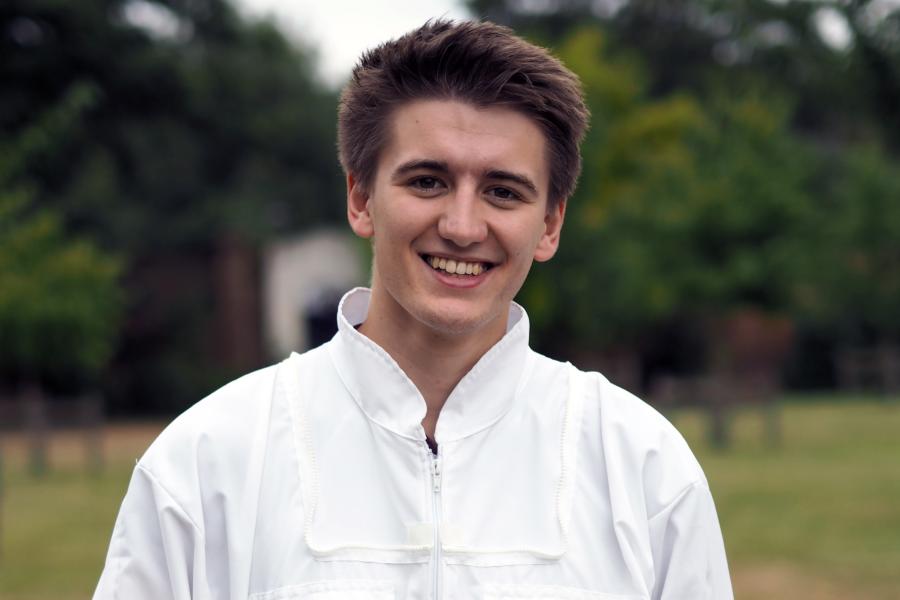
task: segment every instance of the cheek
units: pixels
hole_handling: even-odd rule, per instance
[[[437,218],[425,207],[397,199],[389,211],[382,211],[376,222],[376,235],[386,236],[384,242],[388,244],[393,243],[401,244],[408,243],[436,229]]]
[[[402,254],[409,248],[409,244],[420,235],[424,228],[411,218],[408,211],[405,215],[403,210],[387,212],[382,211],[374,220],[374,237],[375,245],[380,246],[382,254],[395,255]]]
[[[509,252],[512,259],[518,262],[530,263],[534,258],[536,249],[542,237],[543,231],[543,227],[539,228],[531,224],[527,224],[508,232],[505,237],[507,241],[505,245]]]

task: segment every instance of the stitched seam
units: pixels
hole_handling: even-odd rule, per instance
[[[543,600],[547,598],[553,598],[557,600],[569,599],[574,600],[641,600],[640,596],[629,594],[625,595],[608,593],[567,586],[528,584],[485,584],[483,590],[491,597],[516,599],[533,598],[537,600]]]
[[[706,483],[702,480],[695,480],[683,488],[676,496],[673,500],[669,502],[655,514],[651,517],[648,518],[648,523],[653,521],[658,517],[664,514],[673,506],[679,502],[692,490],[699,487],[705,487]]]
[[[356,329],[351,327],[348,333],[347,339],[356,344],[376,358],[396,374],[400,376],[403,384],[416,394],[421,394],[406,374],[402,370],[394,359],[367,337],[360,333]]]
[[[265,422],[264,449],[259,468],[259,476],[261,481],[264,478],[269,456],[270,446],[269,442],[271,434],[272,415],[274,405],[278,396],[278,379],[279,371],[275,372],[271,391],[265,411]],[[260,502],[263,492],[263,486],[259,484],[256,494],[254,506],[255,515],[253,520],[250,547],[252,548],[256,546],[258,527],[259,522],[258,518]],[[248,568],[248,573],[253,572],[254,564],[256,557],[256,552],[251,552]],[[249,591],[245,586],[244,590],[245,594]]]
[[[205,539],[204,531],[194,520],[177,500],[175,497],[147,467],[140,463],[138,463],[135,468],[145,473],[150,480],[163,491],[167,498],[171,500],[178,511],[186,518],[193,528],[197,530],[201,535],[201,537]]]
[[[479,359],[467,375],[472,374],[472,375],[479,374],[488,368],[493,356],[497,355],[510,345],[519,342],[519,338],[523,337],[522,327],[524,322],[527,320],[527,316],[522,308],[513,302],[513,306],[518,310],[519,318],[510,330],[492,347]]]
[[[269,591],[256,593],[249,595],[250,600],[277,600],[290,598],[295,594],[303,592],[317,593],[321,592],[328,593],[350,591],[382,592],[388,593],[394,590],[391,582],[379,580],[364,580],[328,580],[316,581],[303,584],[288,586]]]
[[[312,548],[309,537],[318,498],[318,479],[311,439],[306,427],[302,395],[295,380],[300,374],[300,363],[298,355],[292,355],[288,358],[293,369],[289,369],[283,380],[279,377],[279,385],[284,385],[287,398],[295,448],[295,452],[297,456],[304,515],[304,538],[308,546]]]
[[[571,487],[574,483],[574,471],[576,454],[577,430],[578,420],[584,388],[577,379],[581,375],[572,365],[567,363],[569,371],[569,388],[566,395],[565,413],[560,435],[560,451],[561,471],[556,493],[557,518],[561,529],[562,540],[561,549],[556,552],[549,552],[532,548],[485,549],[481,548],[477,549],[463,546],[445,546],[444,551],[449,553],[477,555],[518,554],[527,554],[546,559],[559,559],[564,555],[568,546],[568,526],[569,516],[566,504],[571,501]]]
[[[365,408],[362,403],[345,378],[340,367],[339,368],[337,359],[333,355],[330,345],[328,351],[329,358],[341,383],[354,402],[365,416],[369,420],[381,428],[391,433],[412,441],[419,442],[424,441],[424,435],[420,438],[412,436],[399,432],[395,429],[388,426],[370,414]],[[421,395],[418,390],[414,390],[417,394]]]
[[[581,374],[569,363],[568,389],[565,418],[561,439],[561,471],[557,500],[557,506],[561,530],[562,529],[564,548],[568,541],[569,509],[571,505],[575,469],[577,437],[579,429],[580,414],[583,401],[584,388],[581,379]]]
[[[120,582],[122,574],[125,568],[125,562],[124,557],[117,557],[116,571],[113,580],[113,586],[112,594],[113,600],[119,599],[120,586]]]
[[[306,417],[304,395],[300,393],[295,379],[301,371],[299,361],[301,357],[295,354],[287,360],[293,360],[295,368],[291,370],[290,376],[285,380],[289,395],[288,400],[291,411],[292,426],[294,430],[295,446],[300,466],[301,488],[305,490],[304,497],[304,539],[312,554],[325,555],[344,550],[384,551],[397,553],[424,552],[431,550],[431,546],[395,545],[373,545],[357,542],[327,547],[320,546],[312,540],[312,527],[315,511],[319,496],[318,475],[311,432]]]
[[[506,409],[501,412],[494,418],[477,429],[460,436],[454,438],[446,439],[445,442],[456,442],[478,434],[483,431],[492,427],[506,416],[519,403],[519,399],[528,382],[530,381],[533,369],[531,369],[534,359],[534,354],[530,351],[525,358],[526,363],[523,369],[523,374],[520,378],[519,382],[514,393],[514,399],[508,405]]]
[[[611,594],[584,589],[565,586],[546,585],[510,584],[486,584],[483,589],[488,598],[507,599],[512,600],[530,598],[536,600],[543,600],[551,598],[558,600],[641,600],[641,596],[630,595]]]
[[[466,390],[471,377],[485,371],[491,361],[488,357],[494,356],[510,345],[517,342],[522,335],[523,322],[527,324],[527,314],[521,306],[513,301],[512,305],[519,318],[511,330],[499,340],[497,344],[488,350],[459,383],[462,390]],[[362,334],[351,325],[346,330],[346,340],[357,345],[376,358],[398,376],[406,387],[414,394],[422,398],[421,393],[392,357],[366,336]],[[380,427],[404,438],[420,442],[424,439],[401,433],[379,421],[368,412],[344,377],[340,368],[335,369],[345,388],[366,417]],[[476,434],[492,426],[506,415],[513,408],[514,400],[508,407],[478,430],[444,441],[456,441]],[[343,313],[343,301],[339,309],[339,318],[349,323]],[[337,362],[329,347],[329,354],[335,367]],[[524,384],[523,380],[515,394],[516,399]],[[525,360],[533,360],[530,351]]]

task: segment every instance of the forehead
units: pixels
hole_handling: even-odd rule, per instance
[[[398,165],[415,159],[429,159],[447,163],[452,171],[462,173],[480,173],[492,170],[524,171],[546,194],[549,176],[545,134],[533,119],[516,110],[499,106],[481,107],[457,100],[418,100],[401,105],[391,113],[387,130],[387,139],[379,160],[379,177],[388,173]]]

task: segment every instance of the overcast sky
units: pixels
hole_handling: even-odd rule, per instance
[[[389,2],[380,2],[360,0],[238,0],[237,4],[246,14],[260,16],[273,15],[287,33],[305,42],[318,52],[320,73],[325,81],[336,86],[345,80],[362,51],[416,27],[433,17],[465,18],[469,15],[462,6],[462,0],[393,0]]]
[[[319,71],[323,80],[335,87],[343,83],[362,51],[417,27],[430,18],[443,16],[458,19],[469,17],[461,0],[236,0],[237,6],[245,13],[252,16],[274,16],[285,32],[311,47],[318,53]],[[824,7],[815,14],[815,23],[824,41],[837,49],[846,48],[852,41],[852,34],[844,17],[836,9]],[[900,4],[900,0],[873,0],[863,15],[865,20],[876,23]],[[779,31],[770,27],[765,33],[777,36]],[[769,0],[775,3],[783,3],[788,0]]]

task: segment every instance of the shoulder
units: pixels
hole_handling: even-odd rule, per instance
[[[137,470],[150,479],[189,514],[195,517],[201,510],[203,496],[239,488],[262,458],[266,450],[270,418],[276,393],[279,365],[274,365],[243,376],[229,383],[193,405],[170,423],[154,441],[137,463]]]
[[[529,381],[538,379],[541,386],[562,391],[576,385],[584,405],[583,410],[589,414],[595,414],[600,417],[605,425],[615,430],[621,430],[629,442],[638,446],[651,445],[662,437],[683,440],[678,432],[665,417],[644,401],[626,390],[612,383],[601,374],[593,371],[583,371],[567,362],[561,362],[533,351],[532,360],[529,365]]]
[[[707,485],[705,476],[696,458],[682,435],[664,416],[640,398],[610,382],[601,373],[573,370],[573,377],[578,377],[583,399],[582,422],[582,435],[587,436],[585,442],[592,450],[593,458],[601,463],[611,484],[639,488],[648,514],[654,514],[693,487]]]
[[[274,392],[278,365],[273,365],[243,376],[221,387],[189,408],[170,423],[150,447],[141,462],[152,461],[160,454],[172,449],[214,440],[221,443],[236,442],[245,438],[247,427],[267,413]]]

